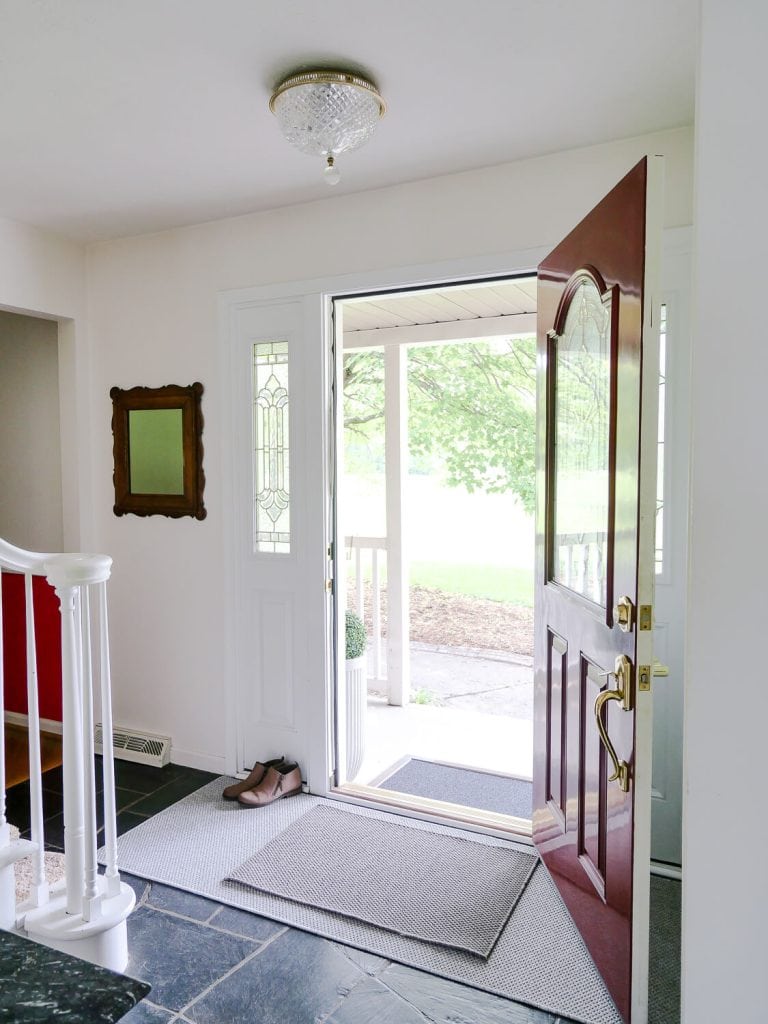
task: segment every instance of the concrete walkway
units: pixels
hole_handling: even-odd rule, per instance
[[[532,728],[533,672],[531,660],[507,653],[431,647],[411,644],[412,702],[404,707],[389,706],[385,695],[370,687],[367,713],[365,758],[355,781],[369,783],[397,762],[409,756],[439,761],[530,778],[532,773]]]
[[[533,659],[511,653],[464,648],[436,647],[412,642],[411,647],[411,684],[412,702],[443,707],[462,708],[468,710],[523,719],[533,719]],[[371,695],[387,696],[373,684],[368,684]]]

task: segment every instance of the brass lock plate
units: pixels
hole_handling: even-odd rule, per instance
[[[639,665],[637,669],[638,687],[639,691],[647,692],[651,690],[651,665]]]

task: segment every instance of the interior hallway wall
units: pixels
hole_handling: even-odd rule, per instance
[[[95,520],[92,544],[114,556],[115,568],[110,591],[116,722],[172,735],[175,760],[222,771],[226,749],[223,667],[227,633],[224,618],[227,573],[224,535],[230,511],[222,507],[222,423],[228,404],[220,376],[218,297],[219,291],[515,251],[555,244],[645,153],[663,153],[667,156],[666,226],[689,225],[692,218],[692,131],[680,130],[369,192],[334,196],[317,202],[150,235],[95,244],[88,249],[88,326],[94,340],[91,390],[86,396],[93,425],[93,501]],[[111,413],[109,388],[191,383],[204,382],[206,521],[113,516]],[[294,756],[303,756],[307,737],[297,736]],[[499,256],[499,273],[511,269]]]
[[[768,90],[764,45],[768,37],[768,8],[762,0],[703,0],[696,128],[695,287],[692,374],[692,471],[685,740],[683,886],[683,1024],[711,1024],[722,1021],[758,1022],[767,1020],[765,925],[768,912],[767,829],[763,790],[768,694],[760,638],[768,609],[765,584],[768,562],[764,540],[768,511],[765,414],[768,353],[765,337],[766,198],[765,169],[768,157],[764,99]]]

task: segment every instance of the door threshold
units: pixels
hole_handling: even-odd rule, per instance
[[[378,807],[391,812],[494,836],[518,842],[527,845],[532,845],[532,825],[531,820],[418,796],[352,782],[331,789],[328,797],[352,803]]]

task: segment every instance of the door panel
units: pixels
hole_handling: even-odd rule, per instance
[[[650,831],[650,692],[637,690],[638,657],[650,664],[650,632],[638,633],[637,604],[648,603],[653,577],[653,519],[655,511],[655,437],[642,429],[640,392],[655,426],[656,408],[645,378],[656,366],[650,329],[643,349],[643,325],[653,304],[644,276],[656,263],[646,257],[659,243],[648,235],[646,196],[649,163],[643,159],[540,265],[538,298],[539,392],[535,687],[534,840],[625,1020],[644,1024],[647,1004],[648,851]]]
[[[322,585],[327,574],[327,525],[324,490],[319,480],[326,440],[321,429],[309,429],[309,424],[322,424],[326,413],[322,347],[311,325],[319,325],[321,308],[313,296],[264,301],[238,296],[227,301],[227,369],[230,425],[227,448],[231,458],[228,510],[231,515],[230,546],[232,594],[229,621],[236,687],[232,728],[237,738],[236,770],[248,772],[255,761],[309,749],[311,739],[317,732],[315,702],[326,696],[315,684],[327,656],[325,613],[329,598]],[[323,762],[316,776],[318,789],[325,773]]]

